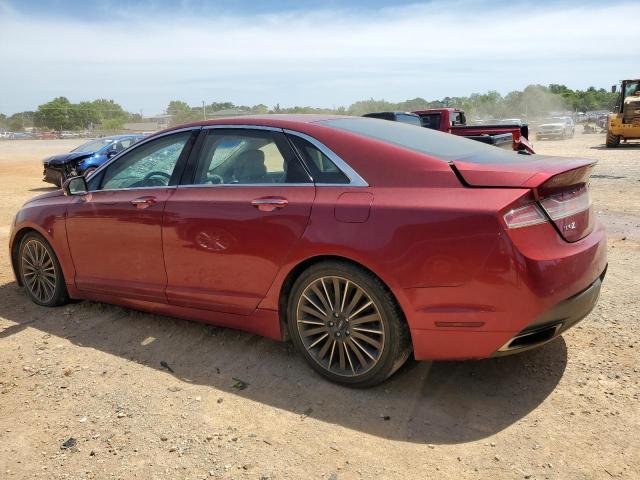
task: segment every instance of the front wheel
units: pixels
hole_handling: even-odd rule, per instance
[[[619,135],[615,135],[609,132],[607,132],[606,139],[606,147],[610,148],[615,147],[617,147],[620,143],[620,137]]]
[[[407,359],[411,351],[409,330],[401,311],[391,293],[378,278],[365,270],[349,264],[340,262],[325,262],[311,267],[298,278],[293,286],[288,305],[288,324],[293,343],[313,368],[329,380],[353,387],[370,387],[383,381],[393,374]]]
[[[94,167],[89,167],[83,172],[83,176],[86,178],[87,178],[97,169]]]
[[[20,244],[19,252],[18,267],[21,281],[26,292],[33,302],[39,305],[51,307],[63,305],[69,302],[68,293],[60,265],[54,251],[46,240],[39,234],[34,232],[25,235]]]

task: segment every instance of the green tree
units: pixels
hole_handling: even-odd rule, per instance
[[[173,100],[169,102],[166,110],[167,114],[171,116],[171,125],[177,125],[191,122],[203,119],[202,108],[195,109],[191,107],[185,102],[176,100]]]
[[[58,97],[51,101],[39,106],[34,117],[35,126],[58,130],[67,130],[74,127],[73,120],[73,107],[70,101],[65,97]]]

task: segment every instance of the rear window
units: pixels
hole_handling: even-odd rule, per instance
[[[441,117],[441,113],[433,113],[429,114],[424,114],[420,115],[422,122],[424,127],[433,129],[438,130],[440,129]]]
[[[419,128],[398,122],[392,122],[361,117],[357,118],[332,119],[320,121],[318,124],[345,131],[401,147],[447,161],[454,160],[463,160],[475,163],[508,163],[517,162],[522,160],[517,153],[486,145],[480,142],[426,128]]]

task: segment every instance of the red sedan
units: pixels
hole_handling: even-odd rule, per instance
[[[369,386],[387,379],[413,353],[416,359],[476,359],[518,352],[547,343],[588,314],[596,303],[607,265],[605,233],[592,212],[588,181],[594,161],[519,154],[432,130],[378,119],[331,116],[270,116],[217,120],[179,127],[153,135],[108,161],[86,180],[80,176],[67,181],[63,189],[29,200],[16,215],[9,245],[17,281],[36,304],[55,307],[74,299],[88,299],[245,330],[276,339],[290,339],[313,368],[331,380],[354,386]]]

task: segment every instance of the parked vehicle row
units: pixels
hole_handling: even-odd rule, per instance
[[[90,136],[90,132],[86,131],[82,132],[60,131],[20,132],[0,131],[0,140],[38,139],[58,139],[81,138]]]
[[[432,129],[363,117],[272,115],[221,119],[177,127],[145,138],[103,162],[91,175],[66,179],[62,189],[32,198],[17,213],[10,236],[10,258],[18,282],[37,305],[54,307],[75,299],[88,299],[235,328],[281,340],[289,337],[311,367],[330,380],[359,387],[375,385],[393,374],[411,354],[418,360],[483,358],[520,352],[549,342],[587,315],[595,305],[607,266],[605,234],[591,207],[588,184],[595,160],[522,155]]]

